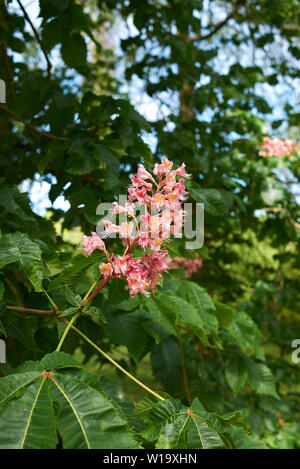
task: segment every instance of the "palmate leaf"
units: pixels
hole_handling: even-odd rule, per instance
[[[189,410],[179,402],[172,399],[168,399],[154,405],[151,409],[146,420],[147,429],[143,433],[143,437],[151,441],[156,441],[156,448],[161,449],[210,449],[225,448],[223,441],[218,432],[203,419],[198,411],[193,411]]]
[[[98,391],[90,387],[73,377],[56,374],[51,384],[51,392],[54,401],[58,402],[60,406],[57,416],[57,423],[59,432],[63,440],[63,447],[66,449],[82,449],[133,448],[137,448],[138,446],[132,435],[126,430],[126,421],[117,413],[115,408],[109,399]]]
[[[106,394],[80,380],[80,375],[74,375],[67,370],[71,368],[80,368],[73,358],[61,352],[47,355],[41,362],[27,364],[27,369],[36,369],[36,371],[25,371],[10,375],[0,380],[0,448],[13,449],[21,448],[52,449],[57,447],[57,431],[60,434],[63,448],[73,449],[108,448],[137,448],[138,444],[128,430],[127,422],[117,411],[117,407]],[[43,370],[53,369],[47,374],[43,374]]]
[[[141,435],[148,441],[156,442],[156,448],[161,449],[212,449],[235,448],[262,448],[265,446],[247,434],[248,429],[246,424],[239,412],[234,412],[221,416],[217,414],[205,411],[199,400],[195,399],[189,409],[174,399],[166,399],[165,401],[157,403],[151,406],[151,401],[142,412],[145,418],[146,428]]]
[[[37,449],[41,448],[48,449],[55,449],[57,442],[57,437],[55,429],[55,423],[52,405],[49,396],[49,383],[44,380],[40,373],[36,373],[36,377],[34,381],[26,386],[25,382],[20,390],[24,391],[21,396],[10,401],[1,413],[0,424],[0,448],[5,449]],[[15,378],[14,375],[2,379]],[[16,375],[20,379],[23,377]]]

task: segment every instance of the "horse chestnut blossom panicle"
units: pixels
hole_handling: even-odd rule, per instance
[[[187,278],[191,277],[192,275],[196,273],[201,269],[202,265],[202,258],[198,255],[200,254],[196,253],[195,259],[191,259],[182,257],[174,257],[170,266],[170,269],[183,269],[185,270],[185,274]]]
[[[98,249],[106,253],[107,261],[99,264],[100,274],[107,278],[124,278],[127,282],[130,294],[134,296],[139,292],[147,296],[154,292],[155,286],[161,279],[163,272],[171,268],[172,261],[164,244],[172,237],[181,237],[185,213],[181,206],[187,195],[185,189],[184,178],[190,177],[185,171],[184,162],[178,169],[173,169],[173,162],[164,157],[161,163],[155,164],[152,175],[141,163],[138,169],[137,174],[131,177],[131,184],[128,189],[128,199],[123,207],[117,202],[113,202],[112,215],[119,215],[127,220],[116,224],[109,220],[104,220],[104,230],[100,237],[94,232],[91,237],[84,236],[82,242],[84,255],[88,256]],[[122,256],[108,253],[103,239],[113,234],[119,236],[125,249]],[[139,257],[134,257],[132,253],[133,247],[137,247],[144,253]],[[136,218],[136,211],[142,214]]]
[[[295,154],[298,150],[298,144],[289,139],[282,140],[278,138],[271,139],[270,137],[264,137],[263,142],[261,146],[261,150],[259,151],[259,155],[265,157],[273,157],[271,156],[280,157],[287,156],[289,157]]]

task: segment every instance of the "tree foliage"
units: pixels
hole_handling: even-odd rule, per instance
[[[0,365],[0,448],[300,448],[300,409],[299,364],[292,362],[292,340],[300,338],[299,311],[299,205],[297,196],[300,174],[299,155],[266,158],[259,155],[259,146],[265,136],[293,137],[299,125],[299,110],[292,98],[299,66],[299,6],[297,0],[239,0],[232,2],[220,0],[143,0],[113,1],[39,0],[39,19],[31,19],[23,3],[0,0],[0,77],[6,83],[6,103],[0,104],[0,302],[0,335],[6,344],[7,362]],[[131,298],[122,281],[114,278],[87,306],[83,300],[95,281],[99,281],[99,262],[104,261],[101,253],[84,258],[80,245],[81,234],[91,234],[99,221],[96,207],[125,193],[130,178],[142,161],[149,169],[165,155],[177,164],[185,163],[193,178],[187,183],[191,201],[205,205],[205,239],[203,248],[187,251],[184,238],[173,240],[169,247],[172,255],[194,259],[197,252],[203,260],[202,268],[187,279],[183,270],[172,270],[161,281],[155,296]],[[46,214],[39,214],[29,189],[36,180],[49,184],[50,207]],[[138,113],[138,93],[157,110],[154,115]],[[69,207],[63,211],[56,203],[63,196]],[[109,240],[112,251],[118,253],[117,240]],[[76,326],[63,333],[76,316]],[[120,44],[108,41],[119,36]]]

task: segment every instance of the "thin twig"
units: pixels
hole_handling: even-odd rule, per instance
[[[52,318],[54,311],[50,310],[42,310],[38,309],[28,308],[17,306],[6,306],[6,309],[9,311],[14,311],[22,313],[30,313],[40,315],[44,315]]]
[[[188,42],[197,42],[203,40],[209,39],[210,38],[216,33],[224,26],[228,23],[230,19],[232,19],[235,14],[238,10],[238,7],[235,7],[231,13],[222,21],[215,25],[214,29],[210,31],[210,32],[206,34],[188,38]]]
[[[22,123],[26,126],[29,131],[33,131],[50,139],[54,140],[63,141],[67,141],[68,139],[69,138],[54,135],[37,129],[37,128],[33,126],[27,122],[20,116],[18,115],[13,111],[9,109],[5,106],[1,104],[0,105],[0,109],[12,116],[14,119]]]
[[[48,56],[47,52],[43,43],[37,31],[30,18],[20,0],[17,0],[18,3],[20,7],[23,12],[24,16],[30,25],[34,34],[35,37],[40,46],[45,57],[47,64],[47,68],[48,78],[49,82],[51,78],[51,70],[52,66]]]

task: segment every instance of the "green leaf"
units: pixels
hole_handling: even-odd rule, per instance
[[[159,300],[162,303],[170,307],[174,308],[180,321],[188,325],[199,339],[205,346],[210,347],[211,345],[208,339],[205,329],[205,323],[202,316],[201,312],[195,308],[191,304],[179,297],[172,295],[160,295]]]
[[[247,365],[242,357],[238,355],[233,355],[229,360],[226,367],[225,372],[225,376],[228,383],[236,396],[239,391],[245,384],[247,380],[248,374],[248,370]]]
[[[16,374],[12,374],[0,380],[0,448],[11,449],[23,448],[34,449],[54,449],[57,445],[57,430],[61,437],[63,447],[69,449],[93,448],[97,449],[118,448],[137,448],[138,444],[130,433],[127,421],[117,412],[118,406],[113,404],[113,401],[100,391],[93,388],[69,374],[65,375],[55,371],[44,377],[41,372],[27,372]],[[64,367],[75,366],[71,357],[61,353],[55,353],[47,356],[41,364],[58,369]]]
[[[0,319],[0,334],[2,334],[6,336],[7,336],[3,323],[2,323]]]
[[[83,310],[81,314],[82,315],[89,316],[96,324],[100,325],[107,324],[107,320],[100,308],[92,306],[89,304],[87,304]]]
[[[110,317],[106,326],[105,329],[109,337],[114,343],[126,346],[130,355],[131,355],[137,363],[146,351],[147,335],[141,324],[139,313],[131,313],[129,314],[124,314],[117,316]]]
[[[266,445],[263,442],[259,441],[255,438],[246,434],[241,428],[233,427],[228,431],[228,436],[232,442],[233,444],[233,448],[238,449],[267,449]]]
[[[105,449],[109,448],[128,449],[137,448],[138,444],[130,433],[127,428],[127,423],[123,418],[119,416],[112,402],[106,397],[96,390],[72,377],[56,374],[51,381],[51,392],[53,400],[59,405],[56,414],[58,429],[62,437],[64,449]]]
[[[66,269],[64,269],[63,273],[52,280],[49,286],[48,285],[48,290],[51,291],[55,289],[64,287],[66,285],[71,288],[75,289],[78,283],[82,278],[83,275],[91,266],[99,264],[100,262],[104,260],[104,255],[97,252],[88,257],[84,257],[82,254],[73,258]]]
[[[143,437],[151,441],[157,440],[155,448],[162,449],[211,449],[224,448],[225,446],[218,432],[213,428],[202,418],[200,413],[196,411],[190,411],[179,402],[171,399],[166,400],[158,403],[152,407],[145,421],[148,428],[143,433]]]
[[[3,408],[4,404],[8,403],[11,400],[22,395],[27,386],[37,380],[40,376],[40,372],[22,372],[24,373],[10,375],[0,379],[0,408]]]
[[[255,391],[259,394],[264,394],[273,396],[278,399],[279,397],[276,391],[275,380],[273,375],[270,369],[266,365],[262,363],[258,363],[251,359],[247,359],[248,371],[248,377],[249,383]]]
[[[176,332],[175,322],[176,318],[175,314],[170,311],[162,306],[159,301],[152,297],[148,297],[143,299],[143,303],[146,309],[141,310],[140,313],[142,325],[149,335],[151,335],[157,343],[158,343],[169,335]]]
[[[5,392],[5,388],[9,388],[9,396],[15,396],[4,408],[1,413],[0,424],[0,448],[5,449],[54,449],[57,444],[57,436],[55,428],[55,422],[52,405],[49,396],[48,382],[42,378],[40,373],[24,373],[20,375],[11,375],[0,380],[0,391]],[[14,382],[4,383],[1,382],[11,379]]]
[[[211,298],[202,287],[197,284],[193,282],[186,282],[187,290],[187,294],[189,302],[197,311],[199,315],[202,319],[204,325],[207,330],[216,333],[218,332],[218,321],[215,315],[215,307],[213,302]]]
[[[12,213],[16,215],[22,219],[33,219],[33,215],[31,211],[27,194],[22,193],[17,189],[13,187],[10,187],[6,185],[2,185],[0,188],[0,204],[7,212]]]
[[[55,352],[48,354],[44,356],[40,363],[41,363],[42,368],[48,370],[55,370],[65,368],[82,368],[82,365],[81,365],[70,355],[64,352],[59,351],[55,351]]]
[[[216,216],[222,213],[224,209],[224,205],[222,201],[221,195],[219,191],[215,189],[202,189],[199,185],[194,182],[188,182],[187,186],[193,199],[198,203],[204,203],[204,210],[205,210],[212,215]]]
[[[215,314],[217,317],[220,327],[225,329],[229,327],[233,319],[234,315],[234,309],[228,305],[222,303],[217,301],[214,301],[215,308]]]
[[[67,286],[65,286],[65,294],[67,302],[72,305],[79,308],[82,304],[82,297],[81,299],[80,295],[77,295]]]
[[[35,333],[37,328],[38,322],[37,318],[28,317],[24,317],[10,313],[2,316],[1,320],[7,335],[12,337],[16,339],[20,342],[29,350],[35,351],[39,351],[38,347],[35,340]]]
[[[113,279],[110,284],[109,291],[109,296],[108,300],[110,304],[115,304],[113,305],[120,303],[125,300],[129,298],[129,294],[127,290],[125,289],[125,285],[124,280],[120,279],[116,278],[118,279]]]
[[[66,309],[58,315],[60,316],[58,317],[67,317],[73,315],[78,311],[78,307],[71,307]]]
[[[188,418],[191,420],[187,433],[188,443],[188,448],[203,449],[221,449],[226,447],[221,437],[214,428],[213,428],[205,421],[201,415],[195,412],[193,416]]]
[[[63,59],[68,66],[72,68],[76,68],[84,66],[86,64],[87,48],[85,41],[81,34],[77,32],[75,32],[67,36],[63,36],[63,39],[61,49],[61,54]]]
[[[167,392],[176,392],[181,391],[183,387],[182,374],[179,347],[177,341],[172,337],[168,337],[154,347],[151,356],[151,362],[154,376],[162,383]]]
[[[19,265],[25,272],[36,290],[41,292],[41,288],[43,276],[43,270],[41,262],[41,250],[38,244],[31,241],[27,235],[16,231],[15,233],[4,235],[0,238],[0,268],[1,268],[9,264],[17,262]]]
[[[234,318],[230,325],[229,330],[231,335],[243,351],[252,350],[256,354],[257,358],[262,359],[264,358],[264,354],[262,349],[260,345],[261,334],[257,326],[250,316],[244,312],[239,311],[235,311]]]
[[[56,16],[64,11],[69,6],[70,0],[39,0],[40,11],[39,16],[45,18],[43,19],[48,19],[52,17]]]

